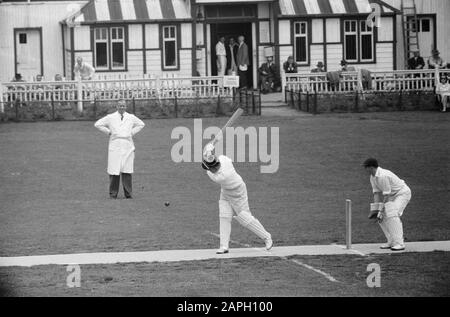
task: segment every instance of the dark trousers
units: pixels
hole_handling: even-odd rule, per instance
[[[132,198],[132,174],[122,173],[121,172],[122,179],[122,183],[125,197],[128,198]],[[109,191],[111,199],[112,198],[117,198],[120,182],[120,175],[110,175],[110,186]]]
[[[242,88],[247,88],[247,71],[244,71],[238,70],[239,81],[239,87]]]

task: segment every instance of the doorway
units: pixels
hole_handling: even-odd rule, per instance
[[[253,67],[255,67],[253,59],[253,49],[252,45],[253,41],[252,34],[252,25],[249,21],[249,23],[221,23],[211,24],[211,36],[210,40],[211,46],[210,48],[211,52],[211,75],[217,76],[217,58],[216,54],[215,47],[220,37],[224,36],[226,40],[226,46],[230,38],[234,38],[236,42],[239,36],[245,36],[245,43],[247,44],[248,48],[250,64],[248,68],[247,75],[247,82],[249,87],[253,87]]]
[[[15,73],[20,73],[23,78],[27,78],[34,77],[39,74],[43,75],[42,45],[42,29],[39,28],[28,29],[14,29],[15,63]]]

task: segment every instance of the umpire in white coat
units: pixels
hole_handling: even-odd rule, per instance
[[[108,167],[107,171],[110,176],[110,185],[109,192],[111,198],[117,198],[120,182],[120,175],[122,175],[122,181],[125,197],[128,199],[132,198],[132,174],[134,171],[134,164],[135,148],[133,140],[133,136],[137,134],[145,125],[143,121],[138,118],[134,115],[126,112],[126,103],[124,99],[120,99],[117,106],[117,111],[104,117],[95,123],[95,127],[101,131],[109,135]]]

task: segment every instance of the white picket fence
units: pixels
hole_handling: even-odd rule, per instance
[[[116,100],[120,98],[140,100],[145,99],[205,98],[232,97],[233,93],[233,89],[223,86],[223,77],[212,76],[208,77],[155,77],[147,76],[140,78],[130,78],[126,76],[119,76],[119,78],[114,78],[106,77],[102,79],[98,76],[93,80],[59,81],[23,82],[10,82],[1,84],[0,103],[0,112],[4,112],[4,104],[16,101],[24,103],[32,101],[37,101],[50,102],[54,101],[63,102],[77,102],[79,111],[83,111],[83,101],[99,101]]]
[[[334,93],[345,93],[357,91],[363,92],[366,91],[374,92],[427,91],[433,91],[439,82],[440,76],[450,76],[450,69],[443,69],[439,70],[409,70],[387,71],[376,71],[370,72],[370,80],[364,80],[361,70],[353,72],[339,72],[339,80],[333,83],[328,78],[327,73],[312,73],[282,74],[283,88],[283,92],[287,91],[311,93],[325,94]]]

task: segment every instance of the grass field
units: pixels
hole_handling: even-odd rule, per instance
[[[108,177],[106,173],[107,138],[93,127],[93,122],[43,122],[0,125],[0,202],[0,256],[15,256],[91,252],[216,248],[219,240],[211,233],[218,233],[218,187],[211,182],[197,163],[173,163],[169,152],[176,141],[170,138],[172,129],[178,126],[193,127],[193,119],[146,120],[147,127],[135,138],[136,152],[133,200],[109,200],[108,195]],[[280,168],[276,174],[260,174],[258,163],[237,163],[236,167],[247,183],[251,210],[272,234],[276,245],[291,245],[344,243],[345,225],[344,213],[345,199],[353,200],[353,242],[383,242],[383,236],[377,225],[367,220],[368,206],[372,190],[361,164],[369,155],[378,158],[382,167],[392,170],[404,179],[412,189],[413,197],[403,217],[406,241],[450,240],[449,187],[449,155],[450,117],[446,114],[430,112],[401,112],[393,113],[323,115],[312,117],[244,117],[238,122],[242,127],[280,127]],[[382,288],[376,291],[361,288],[336,288],[306,287],[305,283],[312,285],[317,276],[297,268],[291,262],[281,263],[275,259],[258,259],[211,261],[196,263],[122,265],[84,268],[91,282],[74,293],[60,288],[54,277],[67,274],[63,267],[42,267],[30,269],[0,269],[0,277],[8,291],[21,295],[171,295],[175,296],[204,295],[262,295],[374,295],[449,294],[449,255],[438,253],[431,255],[397,255],[378,259],[387,263],[387,275],[401,278],[399,285],[391,282],[392,289]],[[353,276],[355,272],[365,272],[365,267],[357,266],[358,258],[321,257],[304,259],[332,271],[349,285],[363,281],[362,276]],[[234,223],[232,239],[261,247],[258,238]],[[269,289],[257,286],[265,280],[265,267],[275,270],[270,276],[277,287]],[[406,279],[423,271],[423,287],[413,289]],[[222,267],[234,282],[218,284],[217,269]],[[211,118],[203,120],[203,126],[221,126],[226,118]],[[101,281],[104,274],[114,275],[114,290]],[[153,278],[148,273],[164,276],[156,285],[139,281]],[[238,276],[245,276],[251,270],[250,286],[239,288],[236,283],[247,283]],[[185,282],[199,275],[206,276],[202,284]],[[420,261],[424,267],[411,267],[411,261]],[[170,207],[164,207],[164,201],[170,201]],[[240,268],[234,276],[234,267]]]

